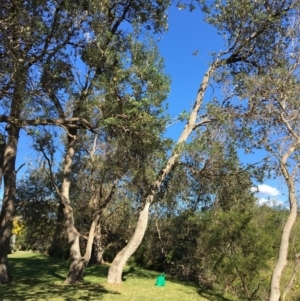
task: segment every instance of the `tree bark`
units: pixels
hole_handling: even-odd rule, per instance
[[[80,248],[80,235],[77,230],[75,226],[74,218],[73,209],[71,205],[69,194],[70,190],[72,170],[72,166],[74,154],[74,148],[76,141],[76,130],[70,130],[68,138],[67,154],[66,155],[64,169],[64,176],[61,191],[60,193],[61,201],[64,207],[63,211],[64,213],[66,230],[68,238],[68,242],[70,247],[70,258],[71,262],[69,272],[64,284],[74,284],[78,282],[82,281],[83,274],[85,266],[84,259],[81,255]]]
[[[151,198],[148,198],[143,208],[140,212],[135,231],[132,237],[126,246],[126,247],[121,250],[114,259],[111,265],[109,270],[107,279],[107,283],[114,284],[118,284],[122,283],[122,273],[123,269],[131,255],[134,253],[141,243],[147,228],[149,212],[150,202],[151,204]]]
[[[83,277],[85,269],[90,260],[92,252],[92,248],[95,235],[95,232],[100,216],[99,214],[96,214],[94,218],[90,228],[89,235],[87,243],[85,255],[83,256],[80,255],[79,240],[79,235],[78,238],[78,242],[77,239],[77,235],[76,238],[76,242],[73,243],[71,247],[74,251],[76,248],[76,254],[77,256],[72,258],[69,271],[68,276],[64,282],[65,285],[74,284],[83,281]]]
[[[0,283],[8,283],[11,279],[9,272],[7,255],[9,254],[10,248],[10,240],[13,223],[13,219],[15,207],[16,185],[16,174],[15,167],[16,159],[20,128],[14,123],[7,124],[7,131],[8,135],[7,142],[4,152],[2,172],[3,170],[4,186],[4,193],[0,217]],[[18,65],[16,67],[14,90],[12,97],[10,116],[16,120],[20,118],[23,102],[23,94],[25,86],[25,78],[27,73],[27,69]]]
[[[91,264],[104,264],[103,255],[105,250],[105,246],[102,244],[102,240],[101,229],[99,226],[96,230],[95,234],[94,241],[92,249],[92,253],[90,261]]]
[[[81,255],[80,244],[80,234],[77,230],[75,224],[73,210],[69,195],[71,183],[72,168],[74,153],[74,148],[76,141],[77,129],[69,129],[67,152],[65,160],[64,171],[64,175],[61,192],[56,188],[60,196],[64,209],[63,209],[68,240],[70,247],[70,258],[71,262],[69,272],[64,284],[75,284],[83,281],[83,277],[85,269],[91,258],[93,245],[98,223],[100,218],[100,215],[111,199],[115,190],[115,186],[114,184],[108,194],[104,197],[103,204],[99,207],[99,199],[95,195],[90,202],[89,207],[94,210],[92,223],[91,224],[87,241],[86,250],[84,256]],[[96,147],[96,144],[94,144],[94,151]]]
[[[279,253],[277,262],[273,271],[271,281],[269,301],[279,301],[281,296],[280,289],[280,282],[283,271],[287,263],[288,250],[289,246],[289,241],[290,235],[297,217],[297,202],[295,189],[294,178],[289,172],[286,166],[286,162],[289,157],[294,151],[298,144],[297,142],[286,152],[280,161],[280,165],[281,171],[284,177],[288,187],[289,193],[290,212],[284,226],[281,238]]]
[[[63,174],[64,174],[61,190],[60,193],[56,185],[56,189],[60,196],[61,202],[63,206],[63,210],[66,230],[68,238],[68,242],[70,247],[70,258],[71,262],[69,272],[64,284],[74,284],[81,281],[83,276],[84,267],[84,261],[81,255],[80,248],[80,235],[77,230],[75,226],[73,210],[71,204],[69,195],[71,183],[72,167],[73,160],[74,154],[74,148],[76,141],[76,135],[77,131],[73,129],[69,131],[66,157],[65,158]]]
[[[15,126],[11,126],[9,129],[9,133],[8,140],[4,155],[3,167],[4,183],[4,194],[1,211],[0,218],[0,283],[8,283],[11,279],[10,272],[9,274],[8,260],[7,256],[10,252],[10,240],[13,222],[13,219],[15,207],[16,181],[16,177],[15,166],[17,147],[19,136],[19,128]]]

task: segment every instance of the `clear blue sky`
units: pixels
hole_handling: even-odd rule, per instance
[[[209,52],[217,52],[225,49],[222,38],[217,33],[214,29],[203,21],[203,16],[199,9],[192,12],[192,13],[187,10],[180,10],[176,7],[172,7],[169,14],[169,29],[167,33],[163,34],[159,46],[162,55],[165,59],[166,73],[170,75],[172,81],[170,94],[167,101],[169,105],[169,112],[174,118],[184,110],[189,111],[195,99],[196,94],[203,76],[209,64],[210,60]],[[269,195],[277,198],[283,201],[287,198],[280,191],[286,191],[284,183],[280,180],[267,180],[264,184],[269,185],[260,187],[266,193],[260,193],[258,197],[266,199]],[[37,155],[32,151],[30,146],[31,140],[24,138],[24,131],[22,131],[20,146],[17,158],[17,169],[23,162],[28,162]],[[176,140],[179,136],[184,124],[182,123],[177,123],[168,128],[166,135]],[[251,156],[241,153],[241,160],[245,162],[256,162],[265,154],[261,152]],[[23,168],[19,175],[23,174],[26,168]],[[198,55],[193,55],[196,51]]]
[[[170,110],[169,113],[174,117],[184,110],[189,112],[194,101],[201,81],[203,76],[206,71],[211,60],[208,54],[211,51],[217,51],[224,49],[223,40],[219,37],[214,29],[203,21],[203,16],[200,10],[196,10],[191,13],[187,10],[180,10],[176,7],[172,7],[169,16],[169,30],[163,37],[159,44],[161,54],[165,59],[166,73],[171,75],[171,91],[168,100]],[[176,139],[179,135],[179,133],[183,127],[183,124],[177,124],[169,129],[167,134]],[[197,55],[193,54],[197,51]]]

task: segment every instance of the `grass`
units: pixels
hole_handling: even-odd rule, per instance
[[[91,266],[87,268],[83,283],[75,286],[64,286],[62,283],[66,276],[68,271],[68,262],[58,259],[48,258],[38,253],[24,252],[17,252],[9,256],[9,261],[13,277],[13,281],[7,285],[0,285],[0,301],[34,301],[39,300],[68,301],[83,300],[87,301],[98,300],[131,300],[146,301],[159,300],[163,301],[167,300],[182,301],[188,300],[203,301],[209,300],[220,301],[232,301],[212,293],[199,291],[197,287],[186,283],[182,283],[166,278],[166,285],[163,287],[155,287],[155,280],[159,273],[134,267],[127,267],[124,272],[124,280],[122,285],[109,285],[105,283],[108,269],[108,265],[100,266]],[[201,296],[203,293],[207,298]]]

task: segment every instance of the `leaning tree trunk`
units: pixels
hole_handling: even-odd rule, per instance
[[[148,221],[149,211],[151,201],[149,198],[146,202],[139,214],[139,216],[135,231],[132,237],[126,246],[126,247],[121,250],[114,259],[110,267],[107,280],[107,283],[114,284],[120,284],[122,281],[122,272],[124,267],[130,256],[134,253],[141,243],[147,228]]]
[[[296,146],[292,146],[288,151],[283,157],[280,162],[281,171],[284,177],[288,187],[289,193],[290,212],[284,226],[281,238],[280,246],[277,263],[276,264],[272,274],[269,301],[279,301],[281,296],[280,289],[280,282],[283,271],[287,263],[288,250],[289,246],[289,241],[291,232],[297,217],[297,202],[294,181],[293,175],[290,174],[286,166],[286,162],[288,158],[293,152]]]
[[[4,188],[4,194],[1,211],[0,218],[0,283],[8,283],[11,279],[9,272],[7,255],[9,254],[10,250],[10,240],[12,228],[14,211],[16,188],[16,177],[15,166],[17,147],[19,136],[19,129],[15,126],[9,126],[9,133],[7,145],[4,153],[3,164]]]
[[[134,234],[127,244],[115,257],[110,267],[107,280],[107,283],[114,284],[118,284],[122,282],[122,272],[126,263],[132,254],[136,251],[143,239],[147,226],[148,220],[149,208],[159,190],[161,185],[170,172],[172,171],[181,153],[183,144],[184,144],[194,130],[200,126],[204,125],[212,121],[208,118],[204,118],[197,122],[197,119],[210,78],[213,73],[221,64],[216,60],[208,69],[203,78],[202,82],[198,91],[196,99],[188,120],[177,142],[173,152],[166,163],[164,167],[158,175],[156,180],[153,184],[148,195],[145,196],[145,203],[144,207],[140,213]]]

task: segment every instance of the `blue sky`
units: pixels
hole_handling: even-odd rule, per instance
[[[183,110],[190,111],[191,106],[195,99],[198,88],[211,60],[209,53],[226,49],[222,37],[218,35],[215,29],[203,21],[203,16],[200,10],[196,10],[191,13],[187,10],[180,10],[176,7],[172,7],[169,16],[169,30],[162,38],[159,44],[161,54],[165,59],[166,72],[171,76],[171,91],[168,99],[169,107],[169,112],[173,118],[179,115]],[[261,204],[271,199],[276,199],[281,203],[287,201],[285,184],[281,178],[276,179],[265,179],[264,183],[258,185],[258,191],[257,196]],[[262,151],[257,151],[253,154],[246,155],[243,151],[239,152],[241,160],[245,163],[254,163],[262,159],[266,153]],[[179,137],[181,131],[185,123],[177,123],[168,128],[167,135],[175,140]]]
[[[172,7],[169,14],[169,28],[168,32],[162,35],[159,44],[161,54],[165,59],[166,73],[170,75],[171,79],[171,91],[167,101],[169,105],[169,112],[174,118],[185,110],[189,112],[192,105],[195,99],[197,91],[203,76],[208,67],[210,60],[209,52],[217,52],[225,49],[222,38],[217,34],[216,30],[204,22],[200,10],[196,10],[191,13],[187,10],[180,10],[176,7]],[[281,194],[286,191],[284,183],[279,179],[274,180],[266,180],[260,188],[259,198],[266,201],[268,197],[277,198],[281,201],[286,201],[286,196]],[[26,139],[24,131],[22,131],[20,146],[17,158],[17,168],[23,163],[29,163],[36,155],[30,146],[31,140]],[[168,128],[166,136],[170,137],[175,140],[179,137],[181,131],[185,123],[177,123]],[[242,161],[252,163],[260,160],[264,152],[259,152],[247,156],[242,152],[240,154]],[[19,172],[19,176],[22,175],[26,168],[24,168]],[[198,55],[193,55],[196,51]]]

